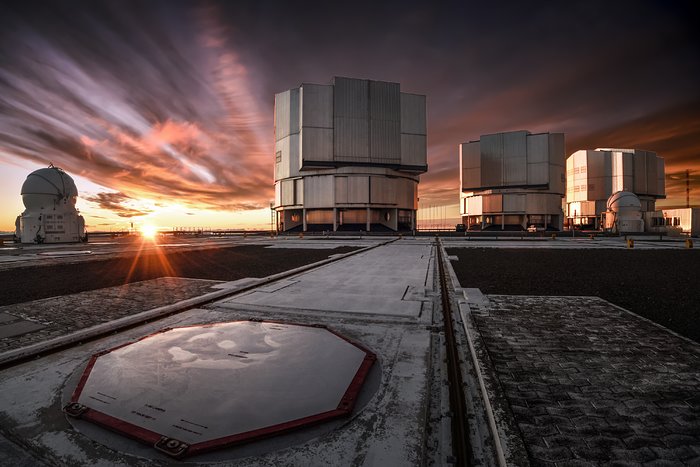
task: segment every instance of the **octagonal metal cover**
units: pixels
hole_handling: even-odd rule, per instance
[[[349,414],[364,381],[376,358],[369,350],[324,327],[266,321],[239,321],[167,329],[141,339],[92,356],[65,410],[68,415],[88,420],[135,439],[145,442],[174,457],[182,457],[273,435],[292,429]]]

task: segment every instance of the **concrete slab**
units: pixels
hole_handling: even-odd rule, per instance
[[[428,239],[421,242],[407,242],[399,241],[351,257],[345,260],[294,277],[295,284],[286,284],[277,290],[268,289],[249,292],[223,302],[224,306],[238,307],[249,305],[324,311],[372,314],[416,318],[420,316],[426,288],[432,289],[432,277],[428,278],[427,272],[432,256],[432,248]],[[406,292],[420,290],[421,295]]]
[[[169,461],[150,447],[97,427],[87,436],[71,427],[60,409],[70,398],[70,386],[76,384],[91,355],[140,338],[163,328],[249,319],[281,319],[300,323],[324,325],[366,347],[379,357],[360,396],[356,408],[349,418],[214,453],[199,455],[187,460],[193,465],[421,465],[432,459],[445,463],[444,448],[437,445],[445,439],[443,388],[439,367],[439,334],[432,324],[433,292],[432,248],[428,240],[402,244],[398,242],[356,255],[364,258],[355,263],[355,277],[351,276],[352,268],[326,266],[285,280],[282,288],[257,293],[269,297],[279,296],[304,284],[308,287],[325,287],[313,293],[317,298],[324,294],[351,301],[366,297],[368,304],[374,300],[383,307],[375,314],[345,313],[329,299],[323,311],[306,309],[308,301],[288,301],[281,307],[233,302],[215,302],[204,308],[193,309],[35,360],[3,370],[0,380],[0,417],[3,433],[14,444],[19,442],[29,457],[51,465],[150,465]],[[350,283],[336,287],[337,272]],[[423,306],[423,318],[417,319],[417,306]],[[335,264],[355,261],[352,256]]]

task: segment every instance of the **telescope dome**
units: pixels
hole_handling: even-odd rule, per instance
[[[619,191],[614,193],[608,198],[607,205],[608,211],[616,212],[629,211],[641,211],[641,202],[636,194],[626,191]]]
[[[51,166],[51,167],[39,169],[29,174],[22,186],[21,193],[24,205],[28,209],[44,209],[62,204],[74,206],[78,195],[78,191],[74,181],[66,172],[59,168]]]

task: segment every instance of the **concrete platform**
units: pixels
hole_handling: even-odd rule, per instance
[[[518,426],[530,463],[536,465],[699,465],[700,459],[700,345],[597,297],[558,297],[491,295],[482,296],[471,289],[462,290],[460,309],[465,330],[475,342],[475,356],[488,384],[492,404],[499,409],[499,424]]]
[[[321,324],[361,344],[374,353],[378,359],[359,397],[357,408],[349,418],[243,446],[188,458],[190,464],[205,465],[418,465],[428,461],[442,463],[447,459],[439,440],[446,437],[439,421],[446,410],[440,403],[439,350],[436,330],[432,328],[434,304],[431,239],[386,245],[284,280],[247,295],[264,294],[271,297],[297,287],[312,287],[313,297],[307,301],[256,300],[255,304],[230,299],[180,313],[130,330],[3,370],[0,380],[0,435],[0,450],[7,445],[6,460],[15,464],[86,465],[148,465],[173,462],[150,447],[98,428],[73,429],[61,412],[61,407],[68,401],[72,387],[92,354],[135,340],[166,327],[266,318],[303,324]],[[349,302],[362,295],[362,285],[371,285],[367,309],[344,307],[337,297],[346,297]],[[323,300],[323,306],[306,307],[325,294],[319,287],[327,287],[330,298]],[[337,284],[342,284],[339,295],[332,295]],[[24,453],[15,449],[13,445],[20,445]]]
[[[171,465],[176,462],[148,446],[90,424],[71,425],[62,411],[92,355],[128,343],[168,327],[247,320],[269,320],[325,326],[363,345],[378,357],[349,417],[232,448],[194,456],[185,465],[249,466],[294,465],[448,465],[451,461],[450,414],[443,364],[443,343],[433,237],[403,238],[382,246],[390,238],[308,239],[231,239],[235,242],[255,241],[278,248],[281,256],[288,247],[334,248],[340,244],[377,247],[319,267],[266,280],[248,278],[228,282],[179,280],[172,288],[165,282],[140,283],[140,301],[169,295],[179,287],[199,293],[236,294],[72,347],[0,370],[0,465],[79,465],[129,466]],[[558,297],[490,295],[456,281],[453,271],[451,292],[468,388],[470,431],[488,437],[490,416],[508,448],[525,452],[521,465],[696,465],[700,463],[700,350],[698,345],[597,297]],[[66,332],[84,325],[108,326],[151,308],[154,303],[133,301],[122,318],[102,311],[136,293],[113,289],[84,300],[93,291],[24,305],[24,311],[3,309],[4,314],[47,326],[19,337],[35,343],[52,337],[41,332]],[[596,239],[535,241],[442,239],[445,247],[469,247],[598,248]],[[83,255],[45,256],[34,252],[21,261],[78,261]],[[604,248],[627,248],[622,239],[607,239]],[[103,249],[105,255],[125,254],[112,244]],[[683,248],[683,243],[670,243],[662,247]],[[60,324],[51,314],[66,317]],[[496,460],[481,458],[485,466]],[[42,307],[47,315],[35,314]]]

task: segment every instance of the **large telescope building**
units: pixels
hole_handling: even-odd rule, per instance
[[[480,140],[460,144],[460,215],[467,228],[473,230],[524,230],[531,227],[538,229],[561,230],[563,222],[562,200],[565,193],[565,146],[563,133],[547,133],[533,134],[527,131],[515,131],[480,136]]]
[[[656,199],[665,198],[664,160],[654,152],[635,149],[598,148],[594,150],[578,150],[566,159],[567,177],[567,192],[566,197],[568,222],[577,227],[595,229],[606,227],[603,214],[608,213],[608,201],[613,194],[620,192],[630,193],[637,197],[639,206],[638,212],[645,217],[656,210]],[[609,221],[611,215],[607,215]]]
[[[331,85],[305,84],[275,95],[275,199],[273,207],[278,231],[341,230],[391,231],[410,230],[416,228],[417,190],[420,174],[427,171],[426,96],[401,92],[398,83],[336,77]]]

